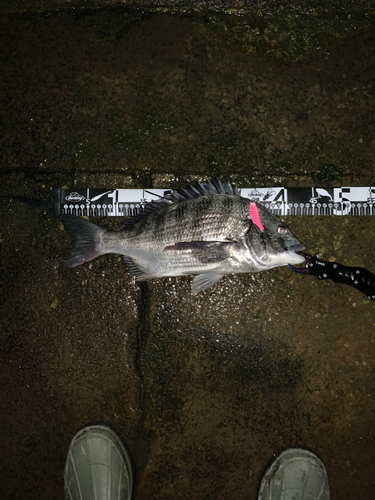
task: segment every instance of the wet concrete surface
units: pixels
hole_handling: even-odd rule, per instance
[[[188,11],[193,12],[229,12],[234,13],[257,9],[271,9],[277,7],[282,9],[286,6],[300,8],[325,11],[329,9],[342,9],[359,12],[364,12],[373,8],[373,0],[341,0],[339,5],[333,0],[291,0],[281,3],[274,0],[156,0],[85,0],[84,4],[78,0],[0,0],[0,11],[9,13],[28,12],[35,12],[42,13],[64,9],[95,10],[99,9],[120,8],[136,9],[175,13]]]
[[[1,499],[63,498],[62,470],[70,440],[78,429],[89,422],[107,422],[117,429],[128,444],[136,475],[134,499],[217,498],[255,499],[260,476],[271,457],[286,446],[301,445],[315,449],[327,466],[333,500],[371,499],[374,489],[374,305],[352,288],[293,274],[286,267],[257,275],[228,276],[197,296],[191,296],[191,278],[168,278],[140,285],[133,284],[120,257],[108,254],[78,269],[65,269],[63,261],[72,244],[60,221],[35,208],[12,201],[0,201],[1,356],[1,478]],[[279,41],[270,46],[224,35],[228,20],[122,11],[13,15],[1,17],[1,194],[18,194],[47,200],[51,187],[172,187],[216,174],[238,180],[241,186],[373,185],[375,40],[369,16],[350,18],[349,35],[336,36],[318,50],[290,50],[290,58],[282,57]],[[373,217],[291,217],[285,220],[310,253],[323,252],[324,258],[375,270]],[[121,221],[102,218],[97,223],[119,228]],[[240,28],[230,17],[232,34]]]

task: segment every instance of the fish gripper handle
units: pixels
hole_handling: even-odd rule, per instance
[[[375,275],[368,270],[360,267],[351,267],[345,266],[337,262],[333,262],[325,261],[316,257],[311,256],[308,261],[307,267],[309,274],[314,275],[323,280],[330,279],[336,283],[342,283],[353,287],[364,293],[369,300],[375,300]]]

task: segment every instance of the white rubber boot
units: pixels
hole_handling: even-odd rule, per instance
[[[81,429],[74,437],[70,445],[65,465],[64,475],[65,495],[65,500],[130,500],[132,491],[132,472],[129,457],[119,436],[109,427],[102,425],[93,425]]]
[[[324,465],[320,459],[313,453],[303,448],[289,448],[281,453],[267,469],[262,479],[257,500],[329,500],[330,496],[327,473]]]

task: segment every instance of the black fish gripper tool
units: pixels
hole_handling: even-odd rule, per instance
[[[306,266],[301,268],[294,267],[290,264],[287,264],[291,270],[300,274],[317,276],[320,280],[330,279],[336,283],[342,283],[353,287],[365,294],[368,300],[375,300],[375,275],[368,270],[360,267],[351,267],[345,266],[337,262],[331,262],[323,260],[318,257],[314,257],[306,253],[298,251],[296,253],[304,257],[306,261]]]

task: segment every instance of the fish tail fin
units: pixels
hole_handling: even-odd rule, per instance
[[[65,262],[66,267],[75,267],[92,260],[105,253],[101,247],[102,235],[108,231],[86,220],[76,216],[67,214],[62,216],[62,221],[66,230],[75,241],[75,245]]]

